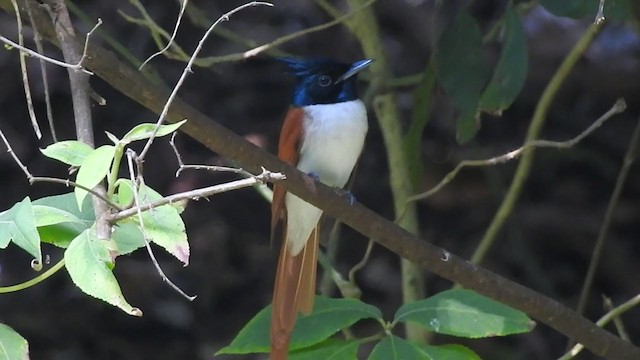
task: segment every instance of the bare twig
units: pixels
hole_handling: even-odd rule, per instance
[[[219,172],[229,172],[233,173],[240,174],[246,177],[252,177],[256,176],[252,174],[243,169],[224,166],[200,165],[185,165],[179,152],[175,144],[175,138],[177,133],[175,131],[171,137],[169,143],[175,154],[178,164],[178,169],[175,175],[178,178],[182,171],[187,169],[200,170],[214,171]]]
[[[636,158],[638,149],[640,146],[640,118],[632,136],[615,184],[604,217],[596,242],[593,249],[589,266],[582,288],[578,304],[576,311],[582,315],[586,307],[596,271],[600,262],[615,210],[618,204],[619,199],[630,169]]]
[[[269,43],[254,47],[246,51],[227,55],[198,58],[193,62],[194,66],[207,67],[215,64],[246,59],[271,50],[288,42],[303,36],[326,29],[344,22],[350,18],[359,11],[373,4],[377,0],[370,0],[359,9],[353,10],[337,17],[329,22],[298,31],[279,38]],[[150,19],[146,13],[142,13],[145,19],[135,19],[123,13],[122,16],[129,21],[148,27],[152,32],[156,32],[162,36],[168,37],[167,33],[160,29],[158,25]],[[172,54],[165,54],[170,58],[185,61],[187,60],[187,56],[181,48],[176,45],[176,53]]]
[[[137,214],[139,225],[145,244],[147,251],[152,262],[162,279],[166,283],[177,292],[188,300],[193,301],[197,296],[189,296],[168,278],[160,266],[153,252],[145,229],[140,202],[138,194],[138,181],[137,183],[133,164],[133,160],[136,156],[134,151],[130,149],[127,149],[127,157],[129,173],[133,188],[134,201],[136,205],[134,209]]]
[[[53,142],[57,142],[57,136],[54,124],[49,87],[48,77],[46,69],[46,63],[43,59],[39,59],[40,68],[42,76],[43,85],[45,98],[46,112],[49,127],[52,137]],[[36,51],[40,54],[44,54],[44,49],[42,45],[42,40],[35,22],[31,8],[31,3],[27,1],[26,6],[27,10],[34,34],[34,41],[36,45]]]
[[[98,198],[106,204],[108,204],[114,209],[119,210],[123,209],[119,205],[115,204],[101,193],[95,190],[67,179],[48,177],[40,177],[34,176],[29,178],[29,181],[32,185],[33,183],[42,182],[55,183],[64,185],[68,187],[76,187],[86,191],[94,196]]]
[[[153,54],[148,58],[139,66],[138,70],[142,70],[143,67],[150,61],[157,56],[160,55],[169,49],[172,45],[174,41],[182,19],[185,9],[188,3],[188,0],[181,0],[181,4],[178,17],[171,37],[164,48],[157,52]]]
[[[82,64],[86,57],[86,42],[85,45],[85,51],[79,62],[75,64],[71,64],[66,62],[57,60],[43,55],[37,51],[32,50],[25,47],[12,41],[1,35],[0,36],[0,41],[1,41],[15,48],[32,56],[53,64],[58,66],[63,67],[74,70],[81,71],[89,75],[93,75],[92,72],[85,69]],[[87,35],[87,43],[89,37],[98,26],[103,22],[99,18],[98,21],[94,27]]]
[[[461,170],[466,167],[476,167],[491,166],[508,162],[517,158],[531,148],[545,148],[566,149],[574,146],[601,126],[605,122],[615,115],[622,112],[626,109],[626,102],[622,99],[618,99],[614,105],[604,114],[585,130],[572,139],[564,141],[534,140],[527,141],[524,145],[517,149],[501,155],[487,159],[475,160],[463,160],[451,171],[435,186],[431,189],[425,192],[411,196],[407,201],[415,201],[427,198],[439,191],[445,186],[452,181]]]
[[[103,201],[111,206],[116,209],[121,210],[121,208],[116,204],[115,204],[102,195],[102,194],[80,184],[78,184],[70,180],[50,177],[41,177],[33,176],[25,165],[21,161],[17,155],[14,151],[4,133],[0,130],[0,137],[5,145],[8,153],[9,153],[25,175],[30,184],[38,182],[45,182],[62,184],[68,187],[70,186],[77,187],[86,191],[99,198]]]
[[[182,74],[167,100],[158,120],[155,129],[145,145],[138,158],[143,161],[160,127],[163,123],[166,117],[170,107],[186,77],[188,73],[192,73],[192,66],[198,54],[202,49],[205,41],[216,26],[223,21],[228,21],[232,15],[248,7],[259,6],[261,5],[266,6],[274,6],[271,3],[258,1],[252,1],[252,2],[239,6],[224,14],[216,20],[206,32],[199,42]]]
[[[179,193],[165,197],[155,202],[123,210],[110,216],[109,221],[113,223],[128,217],[134,215],[138,212],[143,212],[161,206],[186,200],[196,200],[217,194],[270,182],[284,180],[285,176],[279,173],[273,173],[265,170],[260,175],[256,175],[249,178],[234,181],[223,184],[215,185],[199,189]]]
[[[335,284],[340,293],[343,298],[352,298],[357,299],[361,297],[362,293],[361,291],[355,283],[351,283],[345,279],[341,273],[334,268],[326,254],[322,251],[318,251],[318,261],[327,275],[325,276],[329,276]]]
[[[628,333],[625,329],[624,325],[620,316],[614,316],[613,321],[619,336],[622,340],[631,341]],[[607,312],[611,312],[614,308],[612,300],[608,296],[603,296],[603,306]]]
[[[374,241],[370,239],[368,242],[366,250],[364,255],[360,262],[353,266],[349,272],[348,276],[349,280],[350,283],[355,285],[356,284],[355,280],[355,276],[357,272],[364,268],[367,263],[369,259],[374,245]]]
[[[23,164],[17,155],[12,148],[8,140],[5,136],[2,130],[0,128],[0,136],[2,139],[7,149],[7,151],[12,157],[17,164],[29,180],[33,177],[26,166]]]
[[[19,56],[23,85],[27,104],[28,112],[31,122],[33,128],[37,138],[40,139],[43,137],[36,117],[32,99],[27,70],[26,57],[24,53],[20,52]],[[23,36],[22,20],[19,8],[15,0],[11,0],[16,16],[18,32],[18,46],[23,47],[24,43]]]
[[[626,302],[616,307],[607,313],[596,322],[597,327],[603,327],[607,324],[614,319],[619,317],[626,312],[631,309],[639,305],[640,305],[640,293]],[[573,348],[558,359],[559,360],[568,360],[573,358],[584,349],[584,344],[576,344]]]
[[[302,30],[279,38],[274,41],[240,53],[226,55],[207,59],[206,64],[208,66],[216,63],[240,60],[255,56],[263,52],[305,35],[323,30],[342,23],[353,16],[358,12],[367,7],[373,4],[376,0],[370,0],[358,9],[353,10],[346,13],[329,22]],[[201,59],[202,62],[205,59]]]

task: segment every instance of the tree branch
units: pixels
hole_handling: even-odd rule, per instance
[[[275,156],[252,144],[187,104],[177,97],[167,114],[167,119],[174,122],[189,118],[181,130],[215,152],[234,161],[249,171],[259,171],[262,166],[271,170],[284,173],[288,180],[281,183],[287,190],[316,206],[395,253],[418,264],[440,276],[522,311],[581,343],[598,355],[608,358],[635,360],[640,359],[640,349],[629,343],[598,327],[569,308],[552,299],[465,260],[417,237],[358,203],[351,205],[332,188],[317,182],[313,191],[306,185],[308,177],[295,168],[281,161]],[[111,52],[90,42],[86,65],[113,87],[156,113],[160,113],[169,95],[167,91],[158,88],[140,73],[124,64]],[[34,16],[43,37],[49,39],[55,38],[51,24],[41,10],[34,7]],[[0,7],[11,13],[9,0],[0,0]],[[24,6],[24,2],[33,0],[19,0],[20,6]]]

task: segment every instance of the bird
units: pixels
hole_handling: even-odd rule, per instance
[[[373,62],[370,58],[350,63],[345,63],[325,58],[277,58],[285,65],[296,80],[291,105],[286,115],[280,134],[278,145],[278,158],[326,185],[342,189],[349,179],[362,151],[368,127],[366,107],[356,94],[356,76]],[[271,229],[272,244],[281,243],[273,294],[270,336],[271,348],[271,360],[287,360],[290,338],[298,313],[308,315],[312,311],[315,293],[317,258],[319,242],[319,226],[322,210],[285,191],[282,185],[276,184],[273,190]]]

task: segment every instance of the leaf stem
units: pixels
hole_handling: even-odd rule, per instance
[[[64,267],[65,263],[64,258],[59,261],[52,267],[43,273],[32,279],[25,282],[10,286],[0,287],[0,294],[6,293],[10,293],[20,291],[26,289],[35,285],[45,280],[51,276]]]

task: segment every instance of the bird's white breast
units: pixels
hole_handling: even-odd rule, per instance
[[[334,104],[326,104],[305,106],[304,131],[297,168],[306,173],[311,173],[319,177],[320,181],[330,186],[343,187],[346,183],[361,153],[368,127],[366,109],[363,103],[359,100]],[[301,251],[320,218],[322,211],[314,206],[309,204],[292,194],[288,193],[285,199],[288,217],[287,226],[287,241],[293,256]]]

